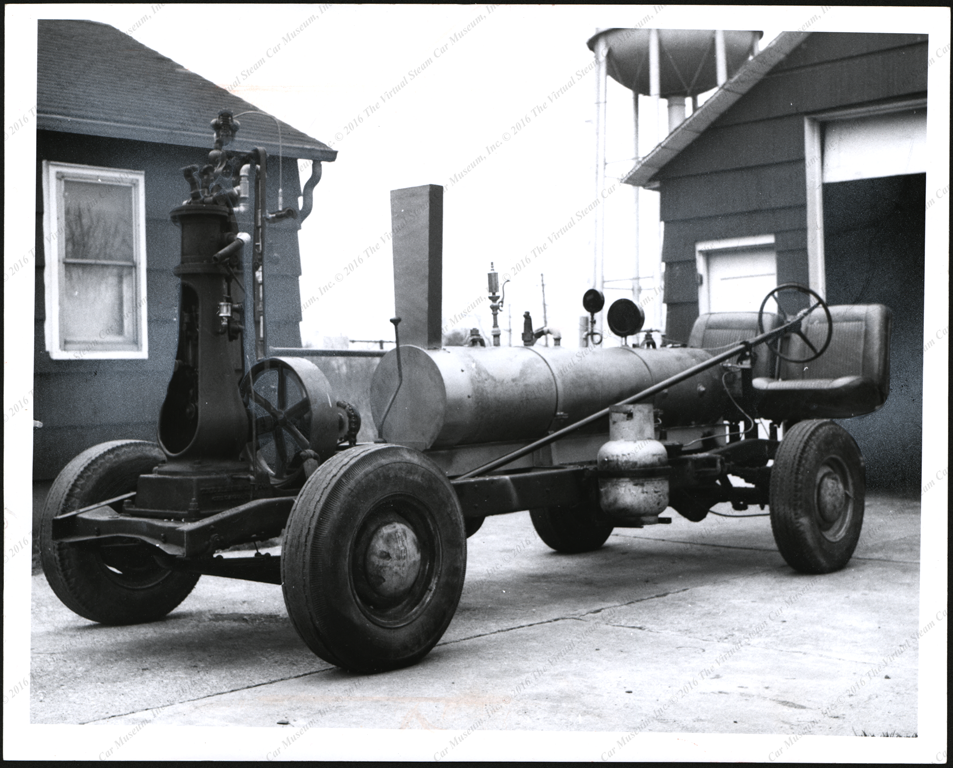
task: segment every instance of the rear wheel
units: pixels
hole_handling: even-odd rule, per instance
[[[549,507],[530,510],[531,520],[538,535],[548,546],[558,552],[572,554],[591,551],[600,548],[612,533],[613,526],[596,520],[589,505],[578,505],[573,507]]]
[[[44,573],[55,594],[66,606],[79,615],[99,623],[117,625],[148,622],[164,617],[187,597],[199,579],[199,575],[171,571],[159,565],[153,557],[159,550],[135,538],[113,538],[100,542],[60,543],[52,540],[52,520],[56,517],[136,490],[139,475],[148,473],[166,457],[156,444],[140,441],[114,441],[92,447],[73,459],[60,473],[52,487],[43,511],[40,526],[40,550]],[[119,512],[122,502],[114,502],[112,507]]]
[[[770,491],[770,514],[773,534],[779,550],[788,564],[800,572],[814,574],[833,572],[842,568],[849,562],[860,536],[865,502],[865,477],[863,459],[854,439],[841,427],[833,422],[813,420],[798,423],[788,431],[778,448],[771,474]]]
[[[479,531],[485,521],[485,517],[469,517],[464,519],[466,537],[469,538]]]
[[[456,494],[443,472],[421,453],[396,445],[369,445],[346,450],[320,466],[303,487],[288,519],[281,564],[283,593],[289,614],[302,640],[321,658],[340,667],[359,672],[383,671],[416,663],[434,647],[450,623],[462,592],[466,566],[466,537],[462,513]]]

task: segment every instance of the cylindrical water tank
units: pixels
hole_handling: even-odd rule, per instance
[[[569,425],[711,357],[705,350],[687,348],[647,349],[618,348],[573,350],[560,347],[447,348],[429,351],[412,345],[400,347],[403,381],[398,391],[397,350],[390,350],[382,359],[371,381],[371,409],[381,439],[421,450],[500,441],[531,440],[545,435],[553,428]],[[715,422],[725,406],[717,367],[664,391],[653,398],[665,427]]]

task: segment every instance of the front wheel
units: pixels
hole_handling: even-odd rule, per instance
[[[863,458],[853,438],[843,428],[831,421],[812,420],[797,423],[787,433],[778,448],[771,474],[770,489],[770,514],[772,529],[779,551],[790,566],[803,573],[814,574],[829,573],[843,568],[851,558],[860,536],[865,502],[865,476]]]
[[[162,618],[182,602],[190,593],[199,579],[199,575],[171,571],[159,565],[154,556],[159,550],[137,539],[113,538],[100,542],[61,543],[52,539],[52,520],[56,517],[136,490],[139,476],[150,472],[165,459],[163,452],[153,443],[128,440],[108,442],[89,448],[71,461],[60,473],[52,487],[43,510],[40,527],[40,551],[44,573],[55,594],[69,608],[80,616],[102,624],[119,625],[149,622]],[[120,512],[122,502],[114,502],[113,507]]]
[[[302,640],[322,659],[357,673],[382,671],[415,664],[433,648],[448,627],[460,599],[466,568],[466,536],[462,512],[455,492],[443,472],[423,454],[405,447],[379,444],[348,449],[322,464],[305,483],[294,505],[285,530],[281,566],[283,595],[289,615]]]

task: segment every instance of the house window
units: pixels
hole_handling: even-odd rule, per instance
[[[143,359],[148,357],[147,329],[144,172],[45,161],[43,165],[45,207],[44,216],[46,255],[45,277],[46,297],[46,345],[52,359]]]

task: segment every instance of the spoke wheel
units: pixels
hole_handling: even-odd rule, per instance
[[[865,477],[863,459],[853,438],[841,427],[832,421],[802,421],[790,429],[778,449],[771,475],[770,498],[772,530],[780,552],[790,566],[801,572],[815,574],[840,570],[850,560],[860,536],[865,502]]]
[[[352,671],[368,672],[394,669],[418,662],[434,647],[449,625],[461,596],[466,566],[466,537],[462,512],[454,490],[441,470],[422,454],[402,446],[374,444],[346,450],[320,466],[305,483],[294,506],[285,531],[281,567],[284,599],[292,622],[304,642],[322,659]]]
[[[595,550],[601,547],[612,533],[613,525],[595,520],[590,506],[579,505],[572,507],[549,507],[530,510],[532,524],[542,541],[555,551],[568,554],[576,554]]]
[[[269,478],[273,485],[290,485],[303,480],[304,474],[305,451],[314,451],[323,461],[333,454],[338,441],[339,415],[329,396],[330,387],[323,373],[309,361],[295,358],[269,358],[257,363],[241,382],[242,397],[251,417],[249,454],[253,456],[258,470]]]
[[[800,293],[808,296],[813,302],[807,309],[800,312],[800,323],[794,326],[783,335],[766,344],[780,359],[793,363],[809,362],[820,357],[830,344],[833,332],[833,320],[827,304],[815,291],[795,283],[788,283],[777,287],[767,294],[760,307],[758,315],[758,335],[765,333],[764,316],[769,301],[773,300],[782,325],[794,319],[785,312],[779,297],[785,294]],[[804,331],[804,325],[810,316],[819,309],[823,311],[826,324],[826,330],[823,344],[813,343]],[[788,336],[797,336],[810,351],[807,357],[796,358],[782,353],[782,339]]]
[[[92,447],[78,456],[66,466],[54,482],[42,514],[40,529],[40,547],[43,570],[53,591],[66,606],[79,615],[99,623],[117,625],[147,622],[162,618],[182,602],[192,590],[199,579],[199,575],[171,571],[159,565],[154,556],[161,553],[157,549],[136,539],[114,538],[101,542],[61,543],[52,540],[52,520],[57,516],[135,491],[139,477],[166,459],[156,444],[139,441],[115,441]],[[123,502],[114,502],[111,506],[118,512]]]

